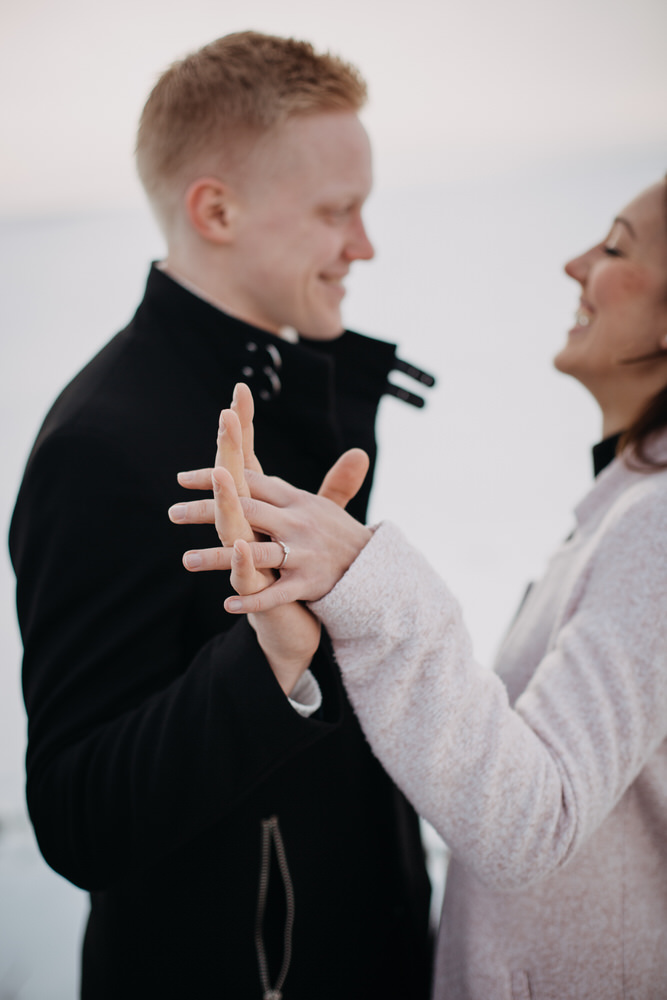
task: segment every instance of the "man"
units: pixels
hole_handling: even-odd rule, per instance
[[[375,459],[374,416],[396,358],[393,346],[342,331],[343,281],[353,261],[373,257],[360,212],[371,186],[370,149],[357,113],[365,101],[365,85],[355,69],[300,42],[247,32],[222,38],[170,68],[157,83],[143,111],[137,142],[137,167],[169,247],[165,263],[153,267],[137,315],[66,388],[45,420],[28,463],[11,528],[10,549],[18,580],[18,607],[25,648],[24,691],[29,720],[27,798],[40,849],[51,866],[92,895],[83,951],[82,996],[86,999],[256,997],[315,1000],[423,997],[427,991],[427,884],[416,817],[372,756],[349,705],[326,637],[315,636],[310,670],[296,688],[280,673],[271,638],[223,612],[227,581],[182,569],[183,537],[193,550],[213,542],[211,528],[170,524],[164,512],[174,499],[176,472],[211,465],[210,427],[240,379],[251,386],[257,399],[258,458],[264,468],[312,491],[341,451],[359,445]],[[293,604],[283,635],[297,639],[309,613]],[[370,480],[348,506],[359,519],[365,516]],[[249,423],[237,399],[242,426]]]

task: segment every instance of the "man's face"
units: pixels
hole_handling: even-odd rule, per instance
[[[274,132],[252,158],[240,185],[231,263],[236,312],[251,323],[278,334],[286,325],[315,340],[333,339],[342,332],[341,305],[345,293],[344,280],[353,261],[372,258],[374,251],[363,226],[361,211],[372,185],[371,153],[368,137],[356,114],[349,112],[331,112],[292,118]]]

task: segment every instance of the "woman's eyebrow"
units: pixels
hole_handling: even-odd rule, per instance
[[[628,220],[623,217],[616,217],[613,221],[615,223],[619,223],[625,226],[628,230],[630,234],[633,238],[636,238],[636,232],[631,224]]]

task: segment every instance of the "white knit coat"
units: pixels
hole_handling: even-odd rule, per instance
[[[390,523],[382,524],[345,576],[327,596],[312,606],[331,634],[348,691],[368,740],[384,766],[419,811],[439,832],[452,850],[438,941],[434,987],[436,1000],[656,1000],[667,995],[667,472],[636,473],[617,458],[599,477],[576,511],[577,530],[554,554],[544,578],[534,586],[502,646],[494,672],[476,664],[458,604],[438,575]],[[667,435],[661,435],[654,454],[667,459]]]

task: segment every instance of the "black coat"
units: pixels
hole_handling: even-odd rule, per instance
[[[87,999],[261,998],[256,941],[263,820],[276,816],[292,885],[286,890],[272,846],[268,894],[261,930],[273,984],[283,961],[287,895],[294,894],[293,953],[283,992],[287,1000],[410,998],[426,995],[428,888],[416,817],[373,757],[349,704],[325,635],[312,667],[324,694],[321,712],[306,720],[285,699],[245,619],[231,618],[221,607],[230,587],[225,573],[189,574],[180,564],[183,550],[217,543],[212,526],[174,526],[167,518],[167,507],[187,495],[176,485],[176,472],[212,464],[219,410],[228,404],[235,381],[248,381],[257,396],[256,447],[264,469],[312,491],[344,448],[361,445],[375,458],[374,419],[394,358],[394,347],[348,332],[330,344],[291,344],[222,314],[154,268],[137,315],[62,392],[45,421],[28,462],[11,528],[10,549],[18,580],[18,609],[24,644],[24,692],[29,720],[27,799],[40,848],[52,868],[91,893],[91,913],[84,943],[82,996]],[[370,482],[349,508],[361,519],[365,514]]]

